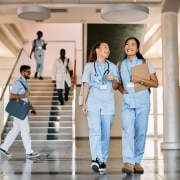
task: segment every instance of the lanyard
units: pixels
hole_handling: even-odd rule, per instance
[[[104,81],[105,69],[105,62],[103,66],[104,68],[104,73],[102,75],[100,68],[99,70],[99,66],[96,62],[97,66],[97,68],[100,75],[103,83],[106,81]]]
[[[128,68],[128,59],[126,59],[126,67],[130,78],[131,74],[130,68]],[[138,60],[136,56],[136,61],[135,65],[136,67]]]

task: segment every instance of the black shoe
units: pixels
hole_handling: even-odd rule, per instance
[[[36,72],[34,76],[34,78],[38,78],[37,77],[38,72]]]
[[[106,165],[103,161],[103,163],[99,165],[99,170],[100,174],[104,174],[106,170]]]
[[[96,160],[92,160],[91,168],[95,173],[99,173],[99,163],[97,157]]]
[[[68,101],[68,96],[65,96],[65,101]]]
[[[38,78],[41,80],[43,80],[43,77],[41,76]]]

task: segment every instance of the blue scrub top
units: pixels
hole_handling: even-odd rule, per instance
[[[39,55],[43,55],[44,53],[43,44],[44,46],[44,40],[40,39],[35,39],[32,43],[33,46],[35,46],[35,50],[34,53]]]
[[[25,88],[26,86],[28,90],[29,88],[29,87],[27,83],[25,78],[21,76],[19,79],[14,82],[11,90],[11,93],[16,94],[20,94],[18,95],[25,94],[25,90],[26,91],[24,87],[21,83],[22,82],[25,86]],[[28,102],[28,98],[26,97],[24,98],[20,98],[26,102]]]
[[[136,108],[146,106],[150,106],[150,97],[149,92],[148,90],[144,90],[137,92],[135,91],[134,87],[127,87],[127,85],[130,81],[131,71],[131,67],[135,66],[140,65],[143,63],[142,59],[141,59],[136,58],[131,61],[130,61],[127,59],[123,60],[121,66],[119,74],[120,74],[123,84],[123,86],[125,90],[128,94],[124,94],[123,97],[123,103],[130,107],[131,108]],[[146,60],[146,62],[148,65],[150,75],[154,74],[155,72],[155,70],[149,60]]]
[[[89,83],[89,92],[86,104],[87,108],[87,111],[98,112],[102,113],[100,114],[103,115],[113,115],[115,114],[114,95],[114,90],[112,86],[112,81],[105,80],[103,77],[104,77],[104,73],[108,70],[109,70],[109,74],[112,74],[116,79],[117,77],[117,69],[115,64],[107,60],[106,61],[103,66],[101,66],[96,62],[98,61],[88,63],[85,65],[84,72],[82,78],[82,82],[85,83]],[[105,88],[103,89],[101,89],[101,88],[103,84]],[[108,67],[109,64],[109,69]]]

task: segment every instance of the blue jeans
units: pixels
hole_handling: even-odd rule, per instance
[[[61,105],[64,105],[64,100],[62,92],[63,92],[63,89],[57,89],[58,98]],[[65,91],[64,96],[65,94],[65,100],[68,100],[68,96],[69,94],[70,88],[66,82],[65,80]]]
[[[91,155],[92,160],[96,160],[96,158],[98,158],[100,163],[106,162],[108,158],[109,149],[110,137],[110,132],[113,122],[114,115],[101,115],[100,112],[92,112],[88,111],[87,120],[88,118],[89,135],[89,139]]]
[[[40,73],[39,74],[39,76],[42,76],[43,69],[44,59],[44,54],[38,54],[34,53],[34,57],[36,61],[36,72]]]

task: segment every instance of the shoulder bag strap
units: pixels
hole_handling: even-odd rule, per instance
[[[28,89],[24,84],[24,82],[23,84],[21,80],[18,81],[23,85],[23,86],[26,91],[28,91]]]

